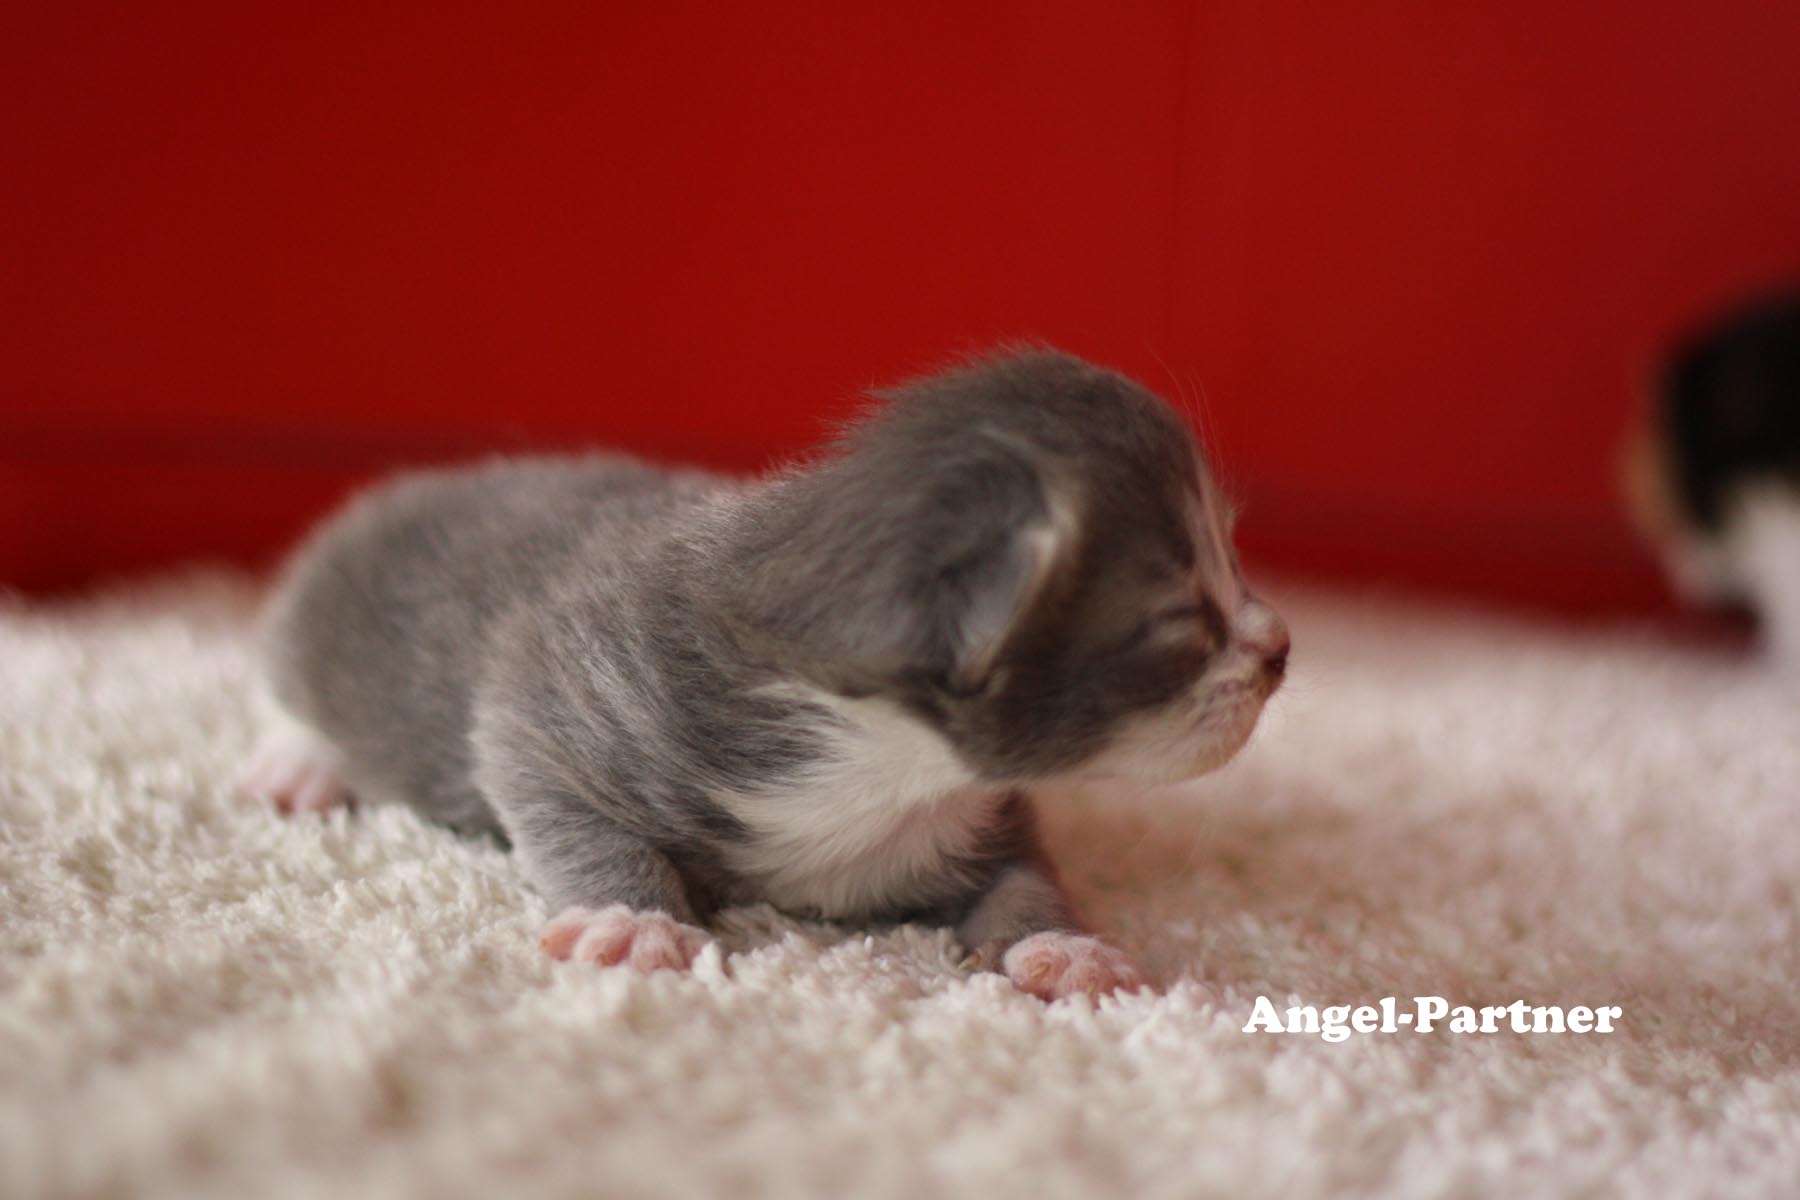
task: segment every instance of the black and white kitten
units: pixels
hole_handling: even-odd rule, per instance
[[[407,477],[358,499],[299,551],[266,614],[266,654],[272,690],[293,724],[264,745],[245,773],[247,789],[290,810],[324,808],[349,798],[399,801],[451,826],[505,837],[555,909],[542,941],[553,956],[648,968],[684,968],[709,938],[701,925],[717,907],[763,901],[794,913],[852,922],[926,921],[950,925],[976,961],[1043,997],[1138,987],[1145,981],[1128,957],[1082,930],[1035,836],[1030,789],[1052,779],[1182,780],[1222,765],[1245,742],[1284,671],[1289,641],[1281,620],[1245,588],[1227,532],[1229,515],[1189,429],[1159,399],[1119,375],[1045,349],[1001,355],[891,391],[812,463],[750,483],[608,457],[513,462]]]
[[[1707,326],[1678,347],[1660,370],[1654,409],[1628,460],[1628,481],[1634,514],[1661,552],[1667,570],[1681,593],[1704,604],[1746,604],[1757,618],[1763,643],[1779,660],[1800,666],[1800,297],[1800,293],[1761,300]]]

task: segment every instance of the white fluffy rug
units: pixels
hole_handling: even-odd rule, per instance
[[[1496,620],[1306,597],[1289,599],[1297,646],[1291,686],[1245,758],[1185,793],[1057,796],[1047,809],[1052,845],[1094,923],[1143,956],[1163,994],[1047,1007],[990,976],[963,978],[944,934],[916,928],[866,937],[745,911],[728,923],[729,957],[650,977],[551,963],[534,946],[543,910],[504,857],[389,810],[290,821],[234,802],[224,782],[252,735],[243,584],[202,578],[53,610],[0,611],[0,1195],[37,1196],[1140,1196],[1795,1194],[1800,1168],[1800,710],[1793,690],[1724,655],[1662,647],[1645,636],[1560,633]],[[1614,1034],[1360,1034],[1345,1040],[1240,1032],[1261,994],[1283,1007],[1439,995],[1460,1004],[1620,1005]]]

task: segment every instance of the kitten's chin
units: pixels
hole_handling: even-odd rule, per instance
[[[1247,696],[1237,702],[1214,723],[1209,722],[1198,735],[1192,755],[1166,782],[1174,783],[1193,779],[1223,767],[1239,753],[1253,734],[1266,700],[1260,696]]]
[[[1213,695],[1197,721],[1189,712],[1161,713],[1128,726],[1107,748],[1075,773],[1079,778],[1097,781],[1125,781],[1149,785],[1172,785],[1192,780],[1225,766],[1244,746],[1255,729],[1268,695],[1260,689],[1247,688]]]

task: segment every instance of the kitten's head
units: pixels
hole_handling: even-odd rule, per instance
[[[1190,778],[1224,763],[1245,742],[1285,669],[1289,636],[1279,617],[1246,589],[1229,536],[1230,512],[1189,429],[1162,401],[1122,376],[1053,351],[1030,350],[996,357],[880,394],[878,407],[847,431],[831,457],[778,485],[779,504],[762,524],[751,585],[759,625],[783,646],[789,664],[816,685],[849,697],[883,696],[942,735],[977,775],[993,783],[1112,775],[1161,782]]]
[[[1639,526],[1659,551],[1675,584],[1692,599],[1715,602],[1742,599],[1747,577],[1734,527],[1745,503],[1761,492],[1800,493],[1800,293],[1757,302],[1717,320],[1687,338],[1666,359],[1655,378],[1653,402],[1630,442],[1624,466],[1628,502]]]

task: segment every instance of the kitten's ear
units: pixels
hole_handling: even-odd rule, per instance
[[[1045,497],[1041,511],[1011,527],[998,530],[990,542],[942,573],[935,600],[950,664],[948,683],[955,692],[972,693],[986,687],[1004,648],[1041,600],[1060,563],[1070,554],[1075,531],[1072,515],[1053,497]]]
[[[751,514],[744,537],[729,546],[721,580],[749,640],[774,661],[792,663],[817,683],[846,695],[864,695],[928,680],[954,693],[971,694],[988,685],[1006,648],[1050,591],[1079,534],[1074,508],[1026,457],[983,440],[947,452],[931,447],[927,458],[887,447],[881,455],[848,456],[764,493],[767,508]]]

